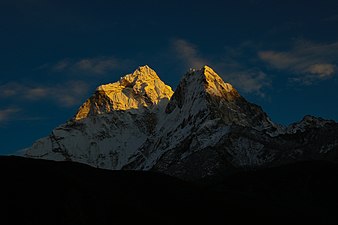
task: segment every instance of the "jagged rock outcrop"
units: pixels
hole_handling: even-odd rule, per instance
[[[195,180],[230,172],[234,170],[276,165],[301,160],[315,159],[338,160],[338,124],[333,121],[307,116],[301,122],[285,127],[272,122],[262,108],[245,100],[230,83],[226,83],[210,67],[205,66],[199,70],[191,70],[183,76],[175,92],[161,81],[155,72],[147,66],[139,67],[134,73],[121,78],[118,82],[98,87],[95,93],[81,107],[73,119],[53,130],[52,134],[38,141],[25,152],[27,157],[61,160],[68,160],[82,162],[96,167],[112,169],[155,170],[188,180]]]

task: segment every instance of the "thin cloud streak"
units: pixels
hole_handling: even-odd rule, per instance
[[[52,66],[52,70],[58,72],[68,71],[75,72],[90,74],[97,75],[101,75],[111,71],[119,66],[119,64],[118,60],[114,58],[101,57],[99,58],[86,58],[75,61],[74,60],[66,59],[62,60],[58,62]]]
[[[48,99],[55,102],[62,107],[70,107],[80,103],[85,94],[87,94],[89,87],[85,82],[81,81],[70,81],[64,84],[58,84],[54,86],[37,85],[33,86],[15,82],[10,83],[0,86],[0,95],[2,98],[6,98],[13,97],[21,99],[19,100],[35,101],[44,99]]]
[[[259,58],[273,67],[280,70],[285,70],[290,72],[294,74],[295,76],[293,80],[298,81],[304,81],[304,83],[311,84],[312,82],[317,80],[330,78],[337,73],[337,67],[335,64],[338,60],[338,42],[333,43],[329,44],[319,44],[307,41],[302,40],[296,42],[294,48],[289,51],[279,52],[281,51],[262,51],[258,52]]]
[[[0,123],[3,123],[8,121],[12,119],[15,115],[17,113],[20,111],[21,111],[21,109],[17,107],[7,107],[9,108],[0,109]]]
[[[94,57],[92,58],[73,59],[67,58],[63,59],[55,63],[51,63],[42,65],[37,69],[47,69],[53,72],[64,73],[64,72],[76,74],[87,75],[97,76],[106,74],[116,69],[126,68],[131,64],[129,60],[124,60],[118,59],[114,57]]]
[[[329,77],[333,75],[336,69],[336,66],[332,64],[314,64],[308,68],[308,72],[312,74],[317,74],[322,78],[324,78]]]
[[[260,96],[261,97],[265,97],[265,93],[262,90],[263,88],[271,86],[271,82],[268,78],[267,74],[259,70],[255,70],[251,71],[249,70],[245,70],[243,71],[236,72],[230,73],[226,73],[224,74],[224,78],[235,86],[235,87],[239,87],[240,89],[246,93],[254,93]]]

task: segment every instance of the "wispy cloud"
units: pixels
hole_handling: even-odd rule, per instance
[[[178,57],[184,60],[188,67],[193,68],[200,68],[205,65],[208,64],[209,64],[207,60],[199,55],[198,51],[196,46],[189,42],[185,40],[181,39],[177,39],[173,41],[173,45],[174,49],[178,54]]]
[[[243,48],[246,48],[252,44],[250,42],[246,42],[238,48],[227,48],[224,54],[224,61],[220,62],[212,62],[204,57],[202,55],[199,51],[197,46],[194,45],[186,40],[178,39],[173,42],[173,47],[176,52],[180,58],[185,62],[185,66],[195,68],[200,68],[204,65],[216,66],[215,67],[223,78],[225,82],[228,82],[232,84],[237,88],[246,93],[254,93],[264,98],[264,94],[262,89],[270,85],[270,81],[265,73],[259,69],[255,68],[251,68],[236,60],[237,57],[241,57],[244,53],[243,52]]]
[[[335,63],[338,61],[338,42],[333,43],[329,44],[319,44],[307,41],[301,40],[296,42],[294,48],[289,51],[262,51],[258,52],[259,58],[275,68],[288,71],[296,75],[293,80],[300,81],[309,84],[316,80],[321,79],[326,79],[331,77],[337,73],[337,67]]]
[[[131,64],[130,60],[126,60],[118,59],[114,57],[91,57],[93,58],[88,58],[76,59],[66,58],[59,61],[55,63],[49,63],[38,67],[38,69],[48,69],[54,72],[68,72],[77,74],[88,75],[103,75],[108,73],[116,69],[124,68]]]
[[[260,70],[255,69],[257,70],[246,70],[235,72],[225,73],[224,75],[224,79],[225,79],[231,83],[236,87],[238,87],[243,91],[247,93],[254,93],[262,97],[265,97],[265,94],[262,90],[262,89],[271,85],[271,82],[268,78],[267,74]]]
[[[52,67],[53,70],[61,72],[62,71],[69,70],[73,72],[79,72],[89,74],[97,75],[101,75],[111,71],[119,66],[119,63],[117,59],[110,57],[99,57],[97,58],[86,58],[75,61],[76,60],[65,59],[58,62]]]
[[[315,65],[311,65],[307,70],[308,72],[312,74],[316,74],[320,76],[322,78],[330,77],[331,76],[335,73],[336,69],[336,66],[332,64],[313,64]]]
[[[64,84],[58,84],[54,86],[38,85],[27,85],[22,83],[14,82],[5,84],[0,86],[0,98],[6,98],[13,97],[29,101],[35,101],[44,99],[48,99],[55,102],[59,105],[63,107],[69,107],[78,104],[82,101],[84,96],[88,91],[88,86],[85,82],[81,81],[70,81]]]
[[[14,117],[17,112],[21,111],[21,109],[17,107],[9,107],[1,109],[0,110],[0,123],[6,122],[10,120]]]

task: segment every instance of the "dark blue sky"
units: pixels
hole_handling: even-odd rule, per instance
[[[245,98],[262,106],[274,121],[284,124],[299,121],[306,113],[338,121],[338,1],[254,1],[165,1],[95,1],[1,0],[0,8],[0,154],[7,154],[31,145],[36,139],[48,135],[53,128],[71,118],[84,100],[89,97],[98,85],[116,81],[122,76],[133,71],[140,65],[147,64],[157,71],[162,80],[175,89],[182,75],[190,68],[197,68],[207,64],[214,68],[225,80],[233,84]]]

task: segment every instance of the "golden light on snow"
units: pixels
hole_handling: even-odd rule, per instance
[[[239,94],[233,86],[229,83],[225,83],[219,75],[211,68],[207,66],[203,66],[204,71],[204,75],[206,80],[206,85],[205,90],[206,88],[207,93],[215,97],[226,97],[226,99],[230,101],[235,99],[240,96]]]
[[[92,113],[96,114],[105,113],[115,110],[123,110],[138,109],[143,107],[150,108],[155,106],[165,99],[167,103],[173,94],[171,87],[167,85],[162,81],[161,81],[156,72],[146,65],[138,68],[134,73],[124,76],[117,82],[99,86],[96,91],[96,93],[83,104],[76,115],[74,119],[79,120],[87,117]]]

